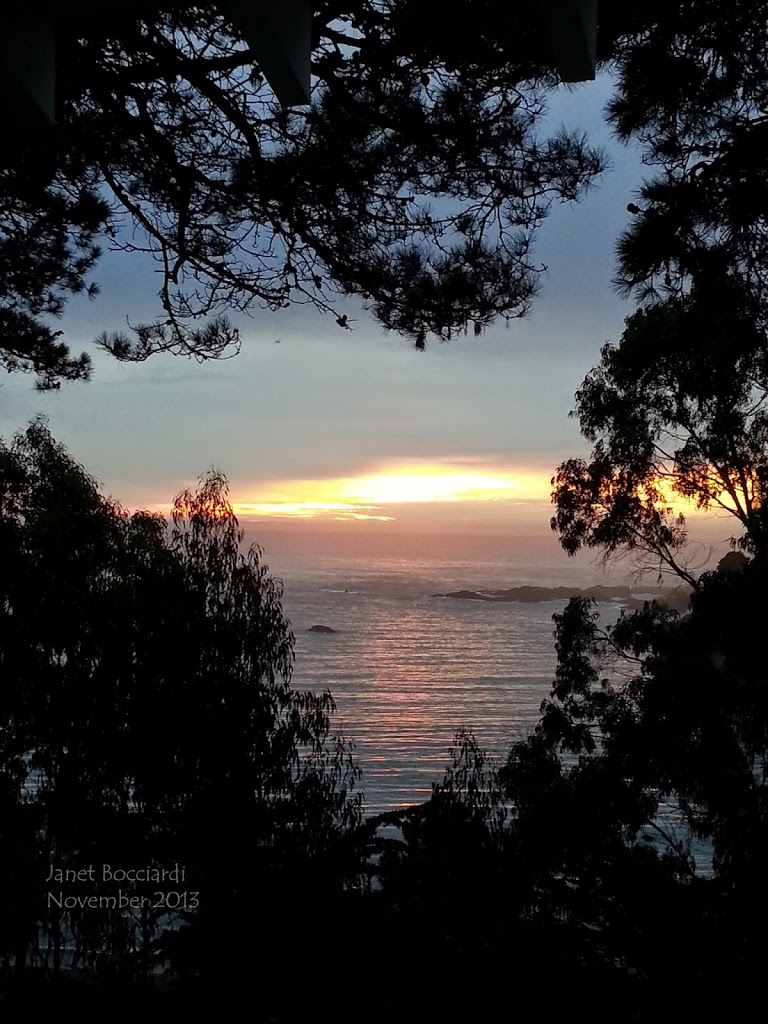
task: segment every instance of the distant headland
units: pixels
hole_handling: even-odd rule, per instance
[[[646,602],[656,600],[679,612],[688,612],[691,591],[688,587],[632,590],[630,586],[611,586],[597,585],[585,588],[563,586],[549,587],[527,585],[506,589],[462,590],[432,595],[436,597],[501,603],[513,602],[536,603],[551,601],[566,601],[573,597],[583,597],[604,603],[620,603],[631,610],[641,609]]]

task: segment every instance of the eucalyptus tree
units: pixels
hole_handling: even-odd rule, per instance
[[[600,365],[588,375],[577,393],[574,414],[593,450],[589,459],[570,459],[561,465],[552,481],[555,512],[551,524],[569,555],[585,547],[611,554],[624,551],[643,553],[656,567],[668,570],[689,586],[697,586],[697,575],[683,558],[688,533],[680,502],[700,511],[716,512],[732,523],[737,544],[764,563],[768,555],[766,516],[768,493],[768,347],[764,333],[745,302],[743,289],[732,286],[713,292],[698,286],[688,295],[672,296],[644,305],[628,318],[620,344],[603,346]]]
[[[688,615],[654,603],[601,630],[595,609],[577,599],[556,619],[558,666],[553,688],[531,738],[514,745],[501,777],[514,808],[512,823],[537,905],[578,929],[586,946],[663,986],[672,961],[688,1010],[695,995],[703,1008],[718,995],[712,975],[751,984],[767,895],[759,869],[768,847],[765,802],[768,726],[762,620],[768,563],[768,368],[764,183],[760,178],[766,141],[768,6],[745,2],[725,11],[720,3],[648,4],[647,21],[629,30],[616,57],[617,89],[607,113],[620,138],[641,143],[650,172],[629,210],[633,221],[617,244],[617,287],[638,302],[618,343],[604,345],[599,363],[577,391],[574,414],[592,450],[589,458],[566,460],[553,477],[554,527],[566,552],[643,553],[646,565],[669,571],[693,590]],[[687,522],[676,507],[682,499],[731,521],[735,550],[712,572],[699,572],[686,561]]]
[[[553,481],[556,512],[553,524],[570,554],[583,545],[610,551],[642,548],[693,586],[696,578],[677,558],[686,536],[684,520],[671,513],[674,498],[685,497],[701,508],[733,514],[739,542],[760,559],[766,558],[765,509],[768,457],[768,425],[764,404],[768,385],[766,203],[763,169],[768,143],[768,76],[763,58],[768,40],[768,4],[744,2],[725,10],[720,2],[686,3],[649,5],[640,19],[636,10],[608,13],[607,33],[612,34],[616,90],[605,113],[619,140],[640,144],[650,174],[629,209],[632,223],[618,240],[616,286],[639,302],[618,345],[605,345],[600,363],[577,392],[575,414],[593,450],[591,459],[566,461]]]
[[[0,452],[0,533],[4,555],[0,587],[0,769],[3,807],[0,848],[3,864],[3,949],[20,968],[31,963],[58,968],[66,956],[80,965],[114,963],[129,972],[151,968],[159,935],[171,916],[184,911],[195,935],[205,931],[198,911],[261,902],[261,927],[269,922],[268,903],[287,893],[297,873],[314,878],[320,893],[343,885],[343,867],[333,857],[360,819],[359,772],[340,733],[334,729],[331,693],[300,692],[290,686],[294,639],[281,608],[281,585],[269,572],[257,547],[241,552],[242,535],[226,497],[226,479],[209,473],[196,491],[178,495],[170,523],[150,512],[131,515],[99,492],[94,482],[38,420]],[[217,933],[204,941],[224,946],[227,936]],[[121,892],[138,903],[113,905]]]

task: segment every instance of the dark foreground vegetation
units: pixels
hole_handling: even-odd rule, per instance
[[[492,1007],[493,979],[526,987],[552,981],[548,1012],[616,986],[628,999],[626,1019],[643,1019],[663,992],[668,1006],[712,1008],[726,984],[745,994],[760,975],[766,914],[768,691],[763,645],[766,571],[750,535],[715,571],[700,575],[687,616],[652,603],[602,633],[588,598],[574,598],[555,622],[559,669],[537,726],[497,771],[467,733],[458,734],[451,767],[424,806],[364,820],[352,749],[334,732],[332,698],[294,691],[290,685],[293,637],[280,609],[280,591],[255,548],[244,555],[223,479],[212,475],[176,500],[171,524],[148,512],[130,515],[104,496],[39,421],[0,451],[0,538],[5,555],[0,600],[1,727],[0,930],[4,1000],[20,1007],[46,1003],[195,1006],[203,999],[248,992],[256,1019],[293,1020],[317,1008],[315,986],[336,975],[368,982],[385,974],[394,988],[418,966],[426,1010]],[[391,1019],[402,998],[388,990],[365,1019]]]
[[[575,411],[592,455],[560,465],[553,481],[554,527],[567,553],[629,554],[692,592],[687,612],[649,603],[602,631],[588,600],[573,600],[557,620],[558,672],[535,729],[496,771],[465,733],[430,801],[389,821],[365,821],[352,749],[334,730],[333,699],[291,689],[292,638],[275,583],[255,549],[243,554],[223,479],[214,475],[177,499],[171,524],[149,514],[129,515],[105,496],[38,421],[0,450],[0,945],[3,1000],[26,1013],[46,1000],[132,1009],[161,1003],[173,1009],[244,992],[254,1018],[367,1020],[518,1013],[547,1020],[565,1011],[630,1020],[741,1012],[740,1002],[761,986],[768,907],[768,663],[765,642],[768,572],[768,326],[766,4],[651,3],[603,6],[599,55],[618,77],[608,116],[619,137],[641,143],[651,169],[618,247],[617,284],[639,301],[618,345],[607,345],[577,394]],[[326,9],[316,45],[320,92],[314,112],[278,116],[244,74],[218,16],[193,7],[89,36],[74,30],[55,145],[3,155],[0,165],[0,364],[35,373],[41,388],[88,376],[88,361],[71,356],[47,323],[71,294],[87,289],[99,238],[138,214],[163,270],[162,316],[133,334],[102,339],[118,357],[140,359],[163,349],[214,357],[238,341],[219,306],[281,305],[306,299],[331,312],[338,296],[362,296],[380,320],[423,347],[426,339],[524,312],[538,276],[527,247],[551,195],[576,200],[603,164],[577,135],[535,142],[536,89],[554,85],[527,13],[506,34],[531,40],[530,58],[510,58],[487,31],[498,5],[471,4],[478,16],[420,35],[412,4],[349,4],[362,58],[334,35],[341,12]],[[685,521],[670,508],[675,495],[731,519],[735,548],[714,571],[702,572],[688,554]],[[406,212],[409,191],[455,200],[447,216]],[[232,225],[266,229],[266,263]],[[205,39],[213,65],[170,43]],[[119,892],[150,903],[111,907]],[[226,119],[247,107],[237,130]]]

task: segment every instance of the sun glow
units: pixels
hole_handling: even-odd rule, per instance
[[[514,496],[514,492],[520,490],[520,484],[508,477],[497,475],[483,475],[475,473],[454,473],[435,470],[430,472],[382,474],[353,481],[348,487],[340,489],[340,493],[357,501],[368,501],[375,504],[396,504],[416,502],[479,500],[495,500]]]
[[[398,506],[428,504],[549,501],[549,472],[528,470],[517,471],[484,467],[473,468],[464,464],[417,463],[382,467],[378,471],[353,477],[318,480],[294,480],[266,483],[261,488],[258,500],[233,502],[237,516],[248,518],[363,520],[387,522],[397,518]]]
[[[734,499],[716,478],[706,482],[710,498],[701,505],[694,495],[682,494],[675,489],[675,474],[669,473],[654,477],[652,492],[640,485],[637,493],[645,500],[653,500],[657,507],[666,509],[675,517],[682,515],[687,519],[693,517],[707,515],[719,511],[733,512]],[[743,501],[742,481],[737,477],[734,481],[736,494],[740,492]],[[754,495],[754,487],[749,486],[747,494],[751,499]]]
[[[296,518],[303,519],[326,518],[330,513],[334,519],[366,519],[388,521],[393,517],[374,514],[376,506],[363,506],[351,503],[311,501],[300,502],[284,501],[275,501],[263,503],[234,503],[235,514],[240,517],[259,516],[257,517]]]

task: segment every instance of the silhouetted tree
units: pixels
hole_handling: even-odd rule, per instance
[[[595,445],[590,463],[575,459],[562,465],[554,482],[557,510],[554,525],[570,553],[585,545],[612,552],[630,547],[647,551],[693,585],[694,577],[676,558],[685,536],[684,522],[668,513],[668,498],[677,493],[693,499],[702,508],[724,508],[736,515],[750,551],[765,558],[764,518],[758,510],[765,500],[766,442],[765,392],[768,379],[764,168],[767,141],[768,77],[762,56],[768,42],[768,7],[759,2],[740,4],[726,15],[720,2],[648,5],[644,17],[631,4],[628,11],[606,11],[603,45],[612,50],[618,88],[608,107],[608,119],[621,140],[640,142],[653,173],[640,190],[639,204],[631,203],[632,225],[619,239],[617,286],[640,299],[641,307],[628,319],[621,345],[604,347],[600,366],[587,378],[577,396],[577,413],[584,435]]]
[[[221,6],[157,5],[139,17],[124,15],[61,24],[58,41],[59,122],[28,146],[7,146],[0,161],[0,340],[3,366],[36,372],[40,388],[89,375],[88,357],[73,358],[48,323],[73,293],[97,290],[91,276],[102,243],[155,255],[161,279],[159,318],[128,333],[103,334],[100,342],[121,359],[143,359],[158,350],[211,358],[237,350],[238,338],[226,312],[307,303],[349,322],[335,306],[341,295],[362,297],[379,321],[423,346],[428,338],[521,315],[529,307],[540,269],[531,258],[531,239],[553,199],[576,200],[605,164],[580,133],[563,130],[544,138],[536,131],[547,93],[558,83],[544,20],[536,5],[515,5],[503,12],[487,0],[469,0],[461,17],[436,24],[414,0],[350,0],[314,8],[313,109],[279,110],[249,51]],[[597,58],[618,80],[608,117],[620,138],[640,141],[658,172],[642,189],[632,228],[620,239],[618,281],[624,289],[685,295],[694,282],[719,288],[734,275],[752,306],[764,307],[761,170],[764,156],[766,11],[761,1],[744,2],[725,17],[722,4],[633,2],[601,10]]]
[[[632,204],[633,223],[618,243],[618,286],[643,298],[688,294],[692,288],[719,290],[737,283],[744,309],[749,310],[759,328],[765,327],[766,244],[764,223],[768,194],[762,171],[768,150],[768,78],[763,57],[768,39],[768,9],[762,0],[752,0],[727,8],[717,1],[707,3],[685,0],[674,5],[655,3],[648,5],[646,19],[625,35],[615,53],[618,89],[607,110],[608,118],[620,139],[641,142],[654,175],[640,189],[638,204]],[[623,11],[608,15],[621,23]]]
[[[431,799],[399,816],[394,811],[379,820],[400,822],[402,840],[385,839],[376,849],[382,857],[375,871],[382,888],[377,898],[395,906],[390,926],[409,947],[428,953],[439,961],[446,955],[472,956],[498,945],[498,938],[492,931],[509,927],[506,920],[493,921],[493,909],[498,903],[504,881],[502,875],[506,812],[494,765],[469,731],[461,729],[450,752],[451,761],[441,782],[433,783]],[[376,821],[366,823],[370,829]]]
[[[140,13],[61,23],[58,35],[59,123],[26,147],[7,147],[0,161],[0,263],[4,316],[1,326],[5,367],[37,371],[40,387],[87,376],[88,361],[70,358],[40,319],[60,313],[68,295],[87,289],[101,239],[124,250],[152,252],[161,276],[161,316],[133,333],[104,335],[101,342],[120,359],[142,359],[159,350],[214,358],[237,347],[238,334],[226,318],[227,311],[308,303],[348,323],[333,306],[339,295],[360,296],[381,323],[423,345],[430,332],[444,339],[473,322],[477,330],[499,317],[517,317],[527,310],[540,271],[529,254],[532,236],[553,200],[576,200],[599,173],[604,161],[579,132],[558,131],[545,138],[537,130],[546,90],[557,82],[542,12],[526,7],[500,13],[486,1],[467,4],[466,18],[438,25],[413,2],[377,3],[353,0],[345,5],[319,4],[314,16],[312,108],[281,110],[223,5],[159,4]]]
[[[768,347],[748,273],[729,272],[718,281],[696,272],[679,292],[649,297],[628,320],[620,345],[603,347],[601,361],[577,393],[575,414],[593,451],[590,459],[564,462],[553,481],[554,528],[569,555],[586,546],[604,553],[641,552],[693,588],[690,611],[685,617],[655,602],[601,631],[587,601],[574,600],[557,620],[558,670],[552,693],[531,739],[514,746],[501,777],[514,807],[512,826],[529,883],[548,913],[572,921],[586,944],[661,983],[669,977],[673,959],[680,976],[693,980],[703,1006],[712,995],[712,972],[753,981],[756,921],[766,909],[766,887],[754,865],[764,861],[768,833],[764,803],[768,749],[767,678],[760,637],[768,571],[768,415]],[[713,572],[700,574],[683,560],[687,523],[670,508],[676,495],[733,517],[736,549]]]
[[[553,481],[554,528],[569,555],[586,546],[607,556],[625,552],[644,553],[646,565],[669,571],[693,589],[689,614],[682,616],[655,602],[602,630],[588,602],[574,600],[557,620],[558,666],[555,684],[532,737],[514,746],[501,776],[509,798],[519,867],[546,914],[572,922],[585,945],[663,985],[672,981],[709,1012],[726,977],[753,986],[767,889],[757,864],[764,863],[768,833],[765,803],[768,715],[762,619],[768,582],[768,348],[766,332],[763,157],[768,85],[763,58],[768,11],[764,4],[738,4],[729,23],[719,3],[648,6],[648,22],[627,35],[617,56],[618,87],[608,115],[621,138],[641,141],[654,174],[629,209],[634,223],[619,241],[617,285],[640,300],[618,345],[607,345],[576,396],[576,415],[593,454],[561,464]],[[686,562],[686,519],[671,508],[676,496],[733,518],[736,549],[713,572],[703,573]]]
[[[641,308],[628,318],[620,345],[603,347],[600,365],[588,375],[576,396],[576,414],[583,434],[594,445],[590,460],[572,459],[562,464],[553,478],[555,513],[551,524],[569,555],[584,547],[600,549],[609,554],[628,550],[644,552],[690,585],[696,586],[696,576],[679,557],[687,538],[684,515],[673,513],[670,502],[684,497],[700,509],[730,513],[740,528],[740,545],[763,560],[768,552],[765,513],[768,479],[768,345],[736,288],[709,293],[696,288],[689,296],[668,298]]]
[[[535,731],[527,741],[515,744],[500,777],[514,808],[512,821],[518,869],[543,913],[572,924],[585,948],[640,972],[656,985],[676,976],[698,1000],[716,996],[723,979],[736,974],[752,985],[768,888],[758,866],[765,863],[768,833],[765,798],[768,733],[767,675],[760,641],[765,572],[754,557],[737,569],[727,563],[702,577],[689,614],[683,618],[656,603],[620,618],[616,625],[601,631],[587,600],[575,599],[557,619],[558,665],[556,682]]]
[[[294,638],[280,608],[280,584],[268,572],[257,547],[241,553],[242,534],[227,500],[225,478],[209,473],[196,492],[177,496],[171,525],[152,513],[127,514],[99,490],[38,420],[0,452],[0,540],[4,554],[0,588],[0,848],[4,908],[1,949],[21,968],[30,962],[55,969],[64,963],[115,965],[128,974],[148,970],[159,955],[157,941],[172,912],[195,909],[190,896],[156,908],[153,891],[196,892],[201,913],[216,921],[216,907],[259,905],[249,925],[269,937],[280,899],[300,877],[309,892],[338,890],[342,864],[332,857],[360,818],[361,796],[353,790],[360,775],[341,736],[332,733],[332,696],[295,691],[290,685]],[[149,905],[128,912],[108,905],[63,907],[49,896],[114,897],[118,886],[100,876],[102,864],[114,869],[175,866],[186,868],[186,878],[160,884],[119,884],[126,895],[149,897]],[[94,864],[96,874],[77,883],[46,880],[52,868],[81,869]],[[191,933],[201,930],[199,913],[188,913]],[[218,933],[204,941],[224,947],[228,938]]]

